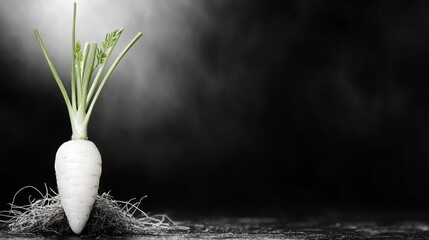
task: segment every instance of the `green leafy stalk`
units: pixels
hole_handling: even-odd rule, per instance
[[[94,66],[96,58],[96,51],[98,50],[97,45],[97,43],[93,43],[90,48],[92,49],[91,52],[91,57],[89,66],[87,66],[87,71],[85,71],[86,73],[83,83],[83,87],[82,92],[83,90],[83,96],[86,96],[88,95],[88,90],[92,75],[94,70]],[[82,100],[80,108],[87,110],[87,104],[86,97],[84,97]]]
[[[78,106],[80,106],[84,95],[83,89],[83,85],[84,77],[86,70],[86,66],[90,48],[90,44],[89,43],[85,43],[85,48],[84,46],[83,55],[81,52],[80,54],[76,53],[77,58],[75,63],[76,75],[77,79],[76,80],[77,96],[78,102]],[[76,49],[80,49],[77,46]]]
[[[77,5],[74,2],[72,33],[72,53],[71,76],[71,101],[62,81],[57,72],[49,56],[37,29],[33,29],[38,42],[65,101],[69,114],[72,130],[72,139],[87,139],[87,131],[88,123],[94,107],[107,81],[116,67],[125,55],[130,49],[141,37],[143,33],[138,33],[130,43],[123,50],[112,64],[103,78],[103,72],[110,57],[123,31],[123,27],[105,35],[105,39],[100,46],[96,43],[85,43],[83,50],[80,42],[75,40],[76,14]],[[100,66],[94,79],[92,76],[94,72]]]
[[[77,9],[76,2],[74,2],[73,11],[72,31],[72,52],[71,71],[71,88],[72,102],[73,110],[75,111],[77,110],[76,103],[76,98],[75,75],[74,77],[75,71],[75,59],[77,58],[76,53],[76,48],[75,50],[76,45],[75,41],[76,21],[76,15]],[[78,42],[79,50],[77,51],[81,54],[80,46],[81,46],[80,42]]]
[[[123,28],[114,31],[112,36],[112,33],[106,35],[105,40],[102,44],[102,47],[97,49],[97,65],[96,67],[100,65],[101,63],[101,66],[92,84],[87,97],[87,105],[89,105],[89,103],[95,90],[99,83],[100,78],[103,72],[106,65],[107,61],[110,57],[119,39],[123,32]]]
[[[47,62],[59,88],[62,94],[66,104],[69,111],[72,109],[70,101],[66,90],[61,79],[56,70],[56,69],[49,56],[43,42],[37,29],[33,29],[34,33],[41,48]]]
[[[93,110],[95,104],[100,94],[104,87],[104,86],[112,73],[122,59],[132,46],[140,39],[143,34],[142,33],[138,33],[134,38],[125,48],[120,54],[111,66],[99,86],[89,107],[86,118],[86,121],[89,121],[89,119]]]

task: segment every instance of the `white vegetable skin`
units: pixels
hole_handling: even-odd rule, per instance
[[[61,145],[57,152],[55,162],[55,168],[58,190],[62,206],[64,210],[71,228],[75,234],[80,234],[84,228],[89,217],[98,192],[99,184],[101,173],[101,156],[97,148],[93,142],[86,140],[71,140]]]

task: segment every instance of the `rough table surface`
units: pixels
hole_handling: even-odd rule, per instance
[[[177,221],[180,225],[189,226],[189,231],[185,232],[167,233],[159,235],[112,237],[105,236],[91,237],[80,237],[34,236],[30,235],[24,236],[19,236],[9,235],[4,229],[4,225],[0,233],[0,239],[94,239],[92,238],[101,239],[344,239],[429,239],[429,216],[421,212],[412,212],[379,213],[358,211],[352,212],[325,211],[322,213],[312,214],[308,212],[301,214],[285,214],[275,216],[251,217],[225,217],[221,216],[211,217],[195,217],[185,218],[186,220]]]

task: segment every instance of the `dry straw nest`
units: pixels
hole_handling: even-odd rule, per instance
[[[129,201],[122,201],[114,200],[112,196],[106,193],[97,196],[90,216],[82,235],[105,235],[112,236],[135,235],[156,235],[177,232],[188,231],[189,227],[180,226],[164,215],[149,216],[139,208],[142,199],[136,201],[133,199]],[[7,225],[7,234],[16,234],[59,235],[64,236],[73,234],[69,226],[64,212],[61,206],[60,196],[51,189],[46,188],[46,193],[44,194],[34,187],[28,186],[23,188],[16,193],[10,206],[10,210],[0,212],[1,217],[0,221]],[[32,199],[29,196],[29,204],[21,206],[15,204],[15,198],[21,191],[28,188],[34,189],[43,197],[40,199]]]

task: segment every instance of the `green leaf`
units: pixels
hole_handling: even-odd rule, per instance
[[[97,63],[94,68],[94,69],[105,62],[107,58],[107,52],[108,52],[110,48],[112,48],[119,39],[119,38],[123,31],[123,28],[121,28],[107,34],[106,33],[105,40],[102,42],[101,47],[99,47],[96,52],[97,62]]]
[[[79,64],[82,62],[83,58],[83,56],[81,44],[79,40],[76,44],[75,48],[75,52],[74,54],[76,63]]]
[[[97,48],[96,54],[97,60],[97,64],[95,68],[100,64],[104,63],[104,62],[106,58],[106,52],[101,49],[102,48]]]
[[[118,39],[123,31],[123,28],[121,28],[107,34],[106,33],[105,40],[102,44],[102,48],[104,51],[105,52],[114,45],[114,44]]]

